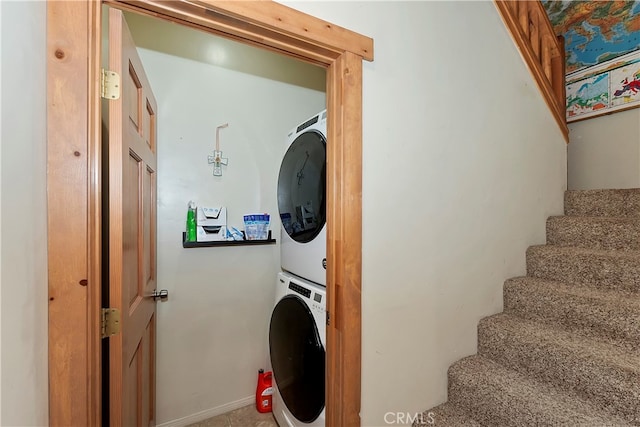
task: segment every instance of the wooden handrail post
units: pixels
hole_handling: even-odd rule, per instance
[[[518,15],[520,26],[523,32],[525,37],[529,38],[529,32],[530,28],[529,23],[530,20],[529,15],[529,8],[527,2],[519,2]]]
[[[552,72],[554,93],[558,101],[561,105],[563,109],[566,109],[566,81],[565,74],[566,76],[565,47],[564,36],[559,35],[556,36],[559,47],[559,54],[552,59]]]

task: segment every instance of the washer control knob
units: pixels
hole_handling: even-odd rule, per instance
[[[326,270],[327,264],[326,258],[323,258],[322,263],[323,268]]]

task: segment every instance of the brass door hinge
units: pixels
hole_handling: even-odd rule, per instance
[[[101,69],[101,83],[100,85],[101,97],[107,99],[117,99],[120,97],[121,81],[119,74],[115,72],[109,70]]]
[[[120,333],[121,323],[120,324],[121,317],[120,310],[116,309],[108,308],[103,308],[101,314],[101,338],[107,338]]]

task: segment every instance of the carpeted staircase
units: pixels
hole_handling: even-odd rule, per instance
[[[569,191],[565,193],[565,216],[549,218],[547,222],[547,244],[527,249],[527,276],[507,280],[504,285],[504,312],[481,320],[478,327],[478,354],[458,361],[448,371],[448,402],[427,411],[413,424],[417,426],[590,426],[640,426],[640,189],[615,190]]]

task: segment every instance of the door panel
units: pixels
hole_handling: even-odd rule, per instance
[[[133,305],[140,294],[138,275],[139,268],[137,255],[140,249],[138,242],[139,228],[139,224],[137,214],[139,208],[138,203],[140,199],[139,188],[137,184],[139,180],[140,160],[130,153],[126,167],[126,175],[128,184],[122,189],[124,202],[123,211],[123,224],[124,228],[123,239],[123,284],[127,284],[124,288],[128,294],[128,309]]]
[[[152,152],[155,152],[155,119],[155,112],[152,106],[148,100],[147,100],[145,112],[143,118],[144,118],[143,133],[145,137],[146,141]]]
[[[155,121],[156,102],[122,13],[114,9],[109,9],[109,69],[121,74],[122,91],[120,99],[109,101],[109,243],[110,273],[109,296],[111,307],[121,309],[121,333],[110,338],[109,347],[109,388],[110,424],[114,426],[155,426],[155,317],[156,304],[151,296],[156,286],[156,184]]]
[[[144,205],[150,208],[143,210],[143,245],[150,250],[144,251],[143,268],[143,282],[146,287],[155,285],[155,267],[156,263],[155,252],[155,208],[156,203],[152,189],[156,188],[155,181],[155,174],[153,170],[146,166],[144,171],[142,184]]]
[[[139,395],[138,385],[138,378],[136,373],[140,371],[140,366],[141,364],[138,355],[142,354],[137,347],[132,359],[128,362],[127,370],[124,377],[125,383],[124,382],[125,387],[124,394],[128,396],[135,396]],[[138,426],[137,405],[135,399],[128,399],[124,401],[124,408],[123,425],[128,426]]]
[[[129,76],[124,87],[125,95],[128,105],[128,114],[131,121],[131,124],[137,132],[139,125],[139,115],[141,95],[142,89],[141,84],[134,67],[133,64],[129,63],[128,76]]]

